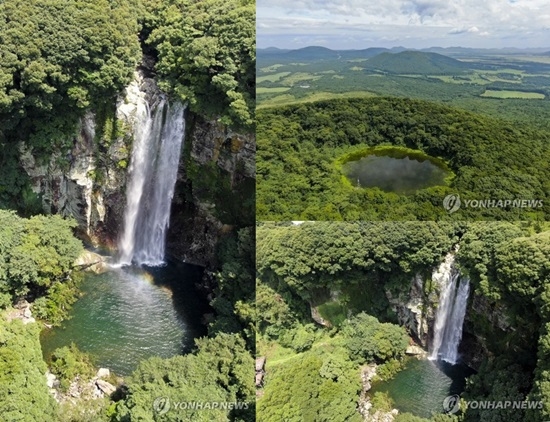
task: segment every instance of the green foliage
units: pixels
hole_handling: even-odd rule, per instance
[[[434,75],[439,74],[451,75],[456,74],[463,74],[468,65],[458,60],[442,55],[435,53],[429,53],[413,51],[404,51],[396,54],[388,53],[379,54],[363,64],[367,69],[380,71],[397,74],[430,74]]]
[[[550,133],[519,126],[425,101],[382,97],[379,98],[335,100],[260,110],[258,114],[258,152],[257,157],[258,197],[256,213],[260,220],[417,220],[484,219],[500,220],[541,219],[550,213],[547,202],[550,147]],[[368,189],[352,186],[342,174],[336,161],[344,155],[380,145],[391,145],[413,149],[445,161],[455,175],[449,186],[438,186],[420,190],[410,195],[400,195],[375,188]],[[448,194],[460,194],[462,200],[469,199],[537,199],[545,202],[544,206],[530,210],[518,208],[462,208],[450,217],[441,203]]]
[[[187,0],[172,0],[164,2],[153,2],[147,6],[149,13],[145,20],[146,24],[145,32],[150,32],[147,42],[155,49],[158,55],[157,70],[162,79],[162,87],[184,100],[189,101],[191,109],[202,114],[221,117],[222,123],[238,126],[251,127],[254,119],[255,69],[255,11],[254,4],[247,0],[232,0],[228,1],[212,0],[191,1]]]
[[[0,164],[0,206],[16,208],[28,215],[41,211],[39,202],[29,189],[30,181],[19,163],[19,142],[23,141],[40,165],[47,162],[53,152],[59,153],[63,160],[71,146],[78,120],[89,107],[112,100],[129,81],[140,56],[137,18],[134,0],[84,2],[80,0],[34,0],[23,2],[16,0],[7,0],[0,3],[0,99]]]
[[[257,330],[271,338],[277,338],[281,332],[295,324],[299,319],[295,312],[293,312],[291,308],[283,296],[267,284],[257,280],[256,287],[257,328]]]
[[[479,292],[490,299],[498,300],[502,294],[499,287],[494,281],[496,281],[496,270],[495,253],[497,246],[504,242],[509,242],[510,240],[521,236],[523,232],[519,226],[502,223],[498,224],[473,223],[469,226],[467,231],[461,239],[461,247],[458,253],[457,257],[461,265],[469,275],[472,282],[479,288]]]
[[[257,230],[257,268],[260,280],[265,283],[281,297],[294,314],[290,319],[299,319],[304,305],[308,307],[318,305],[321,314],[329,309],[337,312],[335,321],[329,320],[337,325],[347,316],[348,312],[355,313],[365,311],[386,320],[394,319],[384,289],[399,290],[405,286],[410,286],[410,281],[416,274],[429,272],[440,263],[442,256],[451,249],[455,232],[451,225],[413,222],[401,223],[376,223],[360,222],[354,223],[316,222],[285,226],[260,225]],[[267,297],[266,287],[260,286],[257,291],[265,314],[270,301],[277,313],[282,312],[280,299],[275,303]],[[260,320],[261,329],[267,330],[268,319]],[[330,298],[332,292],[338,292],[336,301]],[[277,316],[278,321],[285,320]]]
[[[372,406],[373,411],[380,411],[386,413],[390,412],[393,408],[393,402],[391,398],[388,393],[382,392],[375,392],[371,400]]]
[[[416,416],[410,413],[399,413],[395,419],[393,420],[396,422],[429,422],[430,420]]]
[[[239,335],[219,333],[215,338],[205,338],[196,340],[198,350],[191,354],[165,359],[155,357],[141,362],[128,381],[128,396],[117,404],[115,421],[139,420],[148,421],[185,421],[210,422],[231,420],[252,422],[255,416],[254,401],[254,361],[246,350],[244,342]],[[166,397],[174,407],[175,402],[199,402],[204,404],[208,402],[244,403],[246,408],[230,410],[221,408],[211,409],[198,409],[184,408],[171,410],[163,416],[154,411],[153,403],[157,397]]]
[[[13,299],[25,296],[30,293],[41,295],[48,291],[50,294],[49,298],[55,300],[63,300],[70,296],[65,286],[57,286],[67,281],[73,263],[82,250],[82,243],[73,236],[72,229],[77,225],[74,221],[66,220],[59,216],[36,216],[29,219],[21,219],[12,212],[0,211],[0,292],[12,295]]]
[[[310,349],[315,339],[315,326],[312,324],[308,324],[304,326],[298,325],[289,330],[285,331],[283,335],[281,336],[279,341],[282,346],[290,348],[299,353]]]
[[[356,408],[360,383],[358,370],[354,368],[343,352],[317,353],[310,351],[292,359],[272,373],[269,373],[264,395],[258,402],[258,421],[269,422],[290,421],[294,422],[305,421],[317,421],[321,422],[344,421],[357,422],[361,420],[360,415],[356,412]]]
[[[129,1],[110,2],[106,0],[85,3],[75,0],[60,2],[56,0],[35,0],[23,3],[16,0],[6,0],[0,6],[0,29],[3,35],[0,53],[4,59],[0,65],[0,113],[9,113],[8,128],[19,124],[38,123],[19,120],[26,115],[34,117],[38,115],[48,116],[68,112],[73,108],[83,109],[89,106],[93,99],[106,94],[116,94],[128,81],[139,56],[139,44],[136,36],[137,21]]]
[[[254,231],[252,227],[240,229],[235,237],[234,235],[225,238],[219,246],[219,259],[222,264],[221,270],[216,274],[217,286],[214,293],[215,297],[211,304],[218,314],[216,320],[211,326],[209,332],[213,334],[219,332],[234,333],[243,333],[247,341],[248,347],[253,351],[255,343],[255,312],[256,307],[255,298],[255,274]]]
[[[345,339],[345,346],[348,350],[351,359],[360,363],[376,361],[381,362],[402,357],[408,345],[408,337],[404,328],[390,323],[380,323],[376,318],[365,313],[360,313],[342,324],[341,331]]]
[[[3,314],[0,320],[0,413],[2,420],[9,421],[34,422],[38,420],[48,422],[57,421],[56,414],[56,402],[50,394],[47,387],[45,373],[47,368],[45,363],[42,359],[42,353],[39,341],[39,329],[37,325],[32,323],[25,325],[19,320],[15,320],[10,323],[6,322]]]
[[[338,302],[327,302],[317,307],[319,313],[323,319],[329,321],[331,325],[338,327],[344,322],[347,316],[346,314],[347,308],[342,303]]]
[[[473,320],[473,330],[485,338],[488,346],[498,357],[484,363],[477,375],[469,378],[466,398],[477,400],[481,397],[493,400],[520,400],[542,401],[545,408],[530,410],[483,410],[467,409],[464,420],[522,420],[545,421],[550,414],[546,405],[550,392],[547,374],[548,370],[548,327],[550,303],[549,285],[550,277],[550,231],[537,233],[528,226],[497,224],[490,225],[472,224],[463,236],[458,256],[460,264],[470,275],[478,293],[483,295],[493,309],[506,310],[507,323],[514,328],[505,332],[494,327],[480,316]],[[538,351],[533,339],[538,337]],[[532,373],[535,366],[534,379]]]
[[[456,54],[446,49],[443,56],[422,52],[409,51],[399,54],[382,54],[384,49],[373,49],[349,51],[327,51],[312,55],[307,48],[283,54],[266,54],[265,50],[258,50],[258,81],[257,99],[259,107],[279,106],[293,102],[309,102],[327,98],[369,96],[385,96],[406,97],[441,102],[478,113],[512,121],[517,124],[526,124],[549,129],[550,111],[547,101],[487,99],[480,95],[487,89],[496,90],[514,90],[545,93],[549,97],[549,76],[541,76],[548,73],[548,65],[512,55],[505,57],[488,55],[486,51],[472,51],[470,58],[462,52],[456,52],[461,63],[446,56]],[[307,90],[292,82],[296,76],[306,74],[311,78],[304,83],[311,85]],[[284,96],[277,93],[276,89],[286,89]],[[273,72],[287,76],[276,79]]]
[[[61,283],[55,283],[52,287],[48,289],[46,296],[42,296],[36,299],[33,304],[33,311],[38,318],[48,321],[52,325],[60,325],[63,320],[69,318],[69,314],[73,304],[78,299],[79,293],[78,287],[82,274],[73,272],[68,279]]]
[[[376,372],[376,378],[384,381],[392,379],[399,371],[403,369],[404,365],[403,360],[395,359],[390,359],[377,367]]]
[[[91,378],[94,373],[94,368],[91,362],[89,355],[80,351],[73,342],[69,347],[65,346],[57,349],[52,353],[50,366],[51,372],[57,376],[60,382],[60,386],[62,390],[67,391],[72,381],[74,381],[77,376],[83,379]]]
[[[467,400],[508,401],[521,401],[525,400],[530,386],[530,377],[523,367],[505,357],[497,357],[491,362],[484,363],[477,374],[470,377],[467,381],[466,391],[463,397]],[[526,421],[526,411],[521,409],[474,409],[470,407],[465,412],[464,421],[471,421],[522,421]]]

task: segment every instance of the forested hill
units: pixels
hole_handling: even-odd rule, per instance
[[[379,54],[366,62],[365,67],[369,69],[377,70],[389,73],[400,74],[406,73],[417,74],[457,74],[462,73],[469,68],[467,64],[455,59],[436,53],[428,53],[413,51],[405,51],[397,54],[385,53]]]
[[[483,219],[527,219],[548,216],[549,135],[545,132],[515,127],[512,124],[425,101],[381,97],[368,99],[331,100],[262,110],[258,113],[258,148],[257,163],[258,185],[257,217],[261,220],[404,220],[411,219],[434,220],[449,217],[442,205],[444,196],[457,192],[464,198],[534,198],[543,200],[544,206],[529,212],[510,209],[465,209],[454,215],[458,218]],[[449,186],[438,186],[418,191],[410,196],[383,192],[377,188],[364,189],[342,183],[342,173],[336,161],[352,153],[380,145],[390,145],[419,150],[431,156],[443,158],[455,175]]]

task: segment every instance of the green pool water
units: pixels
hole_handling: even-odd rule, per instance
[[[198,267],[180,263],[172,263],[162,267],[140,269],[131,267],[115,269],[101,275],[87,274],[81,285],[83,295],[75,304],[71,312],[71,318],[63,322],[62,326],[43,330],[41,340],[44,355],[47,360],[54,349],[74,343],[82,350],[90,354],[97,366],[107,367],[121,375],[129,375],[141,360],[152,356],[169,357],[185,352],[191,348],[196,337],[205,334],[205,329],[201,322],[202,315],[207,311],[207,305],[198,297],[193,284],[201,278],[202,270]]]
[[[430,418],[434,413],[443,413],[443,401],[448,396],[462,393],[465,386],[465,379],[475,371],[462,364],[452,365],[445,362],[422,360],[411,358],[407,363],[404,369],[397,374],[392,380],[374,383],[370,392],[371,396],[378,391],[388,393],[392,399],[395,407],[402,413],[408,412],[420,417]]]
[[[355,160],[346,162],[342,167],[343,173],[354,186],[366,188],[377,187],[384,191],[402,194],[410,194],[422,189],[446,184],[445,179],[449,176],[450,172],[441,166],[422,156],[416,155],[405,155],[399,151],[386,150],[375,154],[370,154]]]

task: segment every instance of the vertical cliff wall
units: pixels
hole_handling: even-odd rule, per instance
[[[133,80],[112,106],[106,106],[100,110],[89,110],[79,123],[73,141],[73,146],[70,151],[59,151],[53,154],[48,163],[37,164],[32,150],[28,150],[24,144],[20,144],[21,164],[31,179],[33,191],[41,197],[43,209],[48,213],[54,213],[75,218],[79,225],[79,234],[95,246],[114,248],[121,224],[125,200],[124,195],[126,176],[132,144],[138,97],[147,96],[151,100],[160,93],[153,80],[145,77],[143,71],[137,71]]]
[[[162,94],[147,69],[141,69],[135,72],[134,79],[111,107],[88,111],[79,122],[70,151],[57,151],[47,163],[38,163],[33,154],[24,144],[20,144],[20,162],[32,181],[32,190],[40,196],[44,212],[74,217],[79,225],[79,235],[91,244],[113,249],[122,230],[128,167],[131,155],[138,100],[145,97],[150,105],[161,98]],[[206,120],[200,116],[187,113],[187,138],[180,162],[168,236],[167,253],[176,258],[214,269],[216,258],[216,246],[222,236],[239,227],[253,224],[255,173],[254,163],[255,139],[253,135],[237,133],[218,122]]]

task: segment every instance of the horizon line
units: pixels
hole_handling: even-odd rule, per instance
[[[390,50],[397,48],[402,48],[408,50],[422,50],[435,48],[446,49],[455,49],[457,48],[473,50],[508,50],[512,49],[519,50],[550,50],[550,46],[544,47],[517,47],[513,46],[503,47],[464,47],[459,45],[447,47],[436,46],[424,47],[405,47],[401,45],[396,45],[391,47],[373,46],[362,48],[347,48],[337,49],[328,47],[321,45],[310,45],[302,47],[293,48],[272,46],[265,47],[256,47],[256,49],[267,49],[290,50],[292,51],[297,50],[314,47],[318,48],[322,48],[334,51],[358,51],[373,48],[377,48]]]

